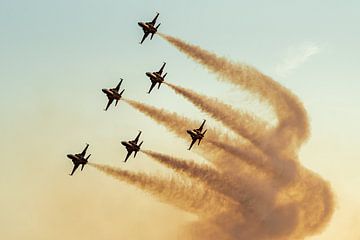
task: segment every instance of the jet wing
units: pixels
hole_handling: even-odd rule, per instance
[[[122,83],[123,80],[122,77],[120,81],[116,87],[117,88],[112,89],[115,90],[117,92],[118,92]]]
[[[79,154],[83,157],[84,157],[89,146],[89,144],[86,144],[86,146],[82,152]]]
[[[137,136],[133,141],[136,145],[142,132],[140,130]]]
[[[198,131],[202,132],[204,125],[206,121],[207,120],[204,120],[200,127],[197,129]]]
[[[112,103],[114,99],[109,97],[107,98],[109,98],[108,103],[105,109],[105,111],[107,111],[109,107]]]
[[[162,73],[166,64],[165,61],[160,69],[157,73],[161,75],[162,75]]]
[[[150,88],[148,92],[150,95],[150,93],[154,87],[155,87],[156,83],[155,81],[152,81]]]
[[[154,25],[156,24],[157,19],[159,15],[159,13],[157,13],[157,14],[151,22],[149,22],[149,24]]]
[[[192,141],[188,150],[191,150],[192,146],[193,146],[197,139],[194,137],[192,137]]]
[[[74,166],[72,171],[70,175],[71,177],[73,175],[76,170],[79,166],[81,164],[75,163],[74,162]]]
[[[132,153],[134,151],[130,150],[127,150],[128,152],[124,161],[125,162],[126,162]]]
[[[149,32],[144,32],[144,35],[140,43],[141,44],[142,44],[149,34]]]

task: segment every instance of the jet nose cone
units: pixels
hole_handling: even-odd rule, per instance
[[[142,26],[142,22],[138,22],[138,25],[141,26]]]
[[[122,141],[121,144],[125,146],[126,146],[126,142],[124,141]]]
[[[146,76],[150,77],[151,75],[151,73],[150,72],[146,72]]]
[[[72,158],[72,154],[67,154],[67,157],[71,159]]]
[[[107,89],[102,89],[102,92],[105,93],[107,92]]]

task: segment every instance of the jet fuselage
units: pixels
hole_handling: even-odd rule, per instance
[[[75,163],[82,164],[86,164],[88,162],[87,159],[86,159],[83,157],[77,154],[67,154],[67,157],[72,160],[75,165]]]
[[[138,151],[140,150],[140,146],[139,146],[135,143],[131,141],[122,141],[121,144],[126,147],[127,150],[134,151]]]
[[[102,89],[102,92],[106,94],[106,95],[111,97],[112,98],[116,100],[120,100],[121,96],[121,94],[117,92],[112,89]]]
[[[142,22],[138,22],[138,25],[142,28],[144,32],[150,32],[148,33],[154,34],[158,31],[157,30],[152,24]]]
[[[194,130],[187,130],[187,133],[191,135],[191,136],[196,138],[197,139],[202,139],[204,137],[204,133],[202,133],[196,129],[192,129]]]
[[[146,72],[146,76],[148,76],[149,77],[151,81],[162,82],[164,81],[164,79],[159,73],[155,72]]]

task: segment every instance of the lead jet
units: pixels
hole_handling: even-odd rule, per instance
[[[122,77],[120,81],[118,84],[115,88],[106,89],[102,89],[102,92],[106,94],[108,98],[108,103],[105,109],[105,111],[108,110],[109,106],[111,105],[114,100],[116,100],[115,105],[116,107],[118,103],[118,102],[121,98],[123,93],[125,90],[124,88],[119,94],[119,91],[121,84],[123,80]]]
[[[147,38],[150,33],[151,35],[150,40],[152,39],[154,35],[157,31],[159,26],[160,26],[160,23],[155,27],[156,22],[159,15],[159,13],[158,12],[154,19],[150,22],[138,22],[138,25],[143,29],[144,35],[140,43],[141,44],[143,43],[146,38]]]
[[[199,145],[205,134],[207,130],[206,130],[203,132],[202,132],[204,125],[206,121],[207,120],[204,120],[200,127],[198,129],[188,130],[187,129],[187,133],[191,136],[192,140],[191,144],[188,150],[190,150],[195,142],[198,140],[198,145]]]
[[[141,145],[142,145],[143,141],[138,145],[137,144],[139,140],[140,134],[141,136],[141,131],[139,131],[139,133],[135,139],[130,141],[122,141],[121,144],[126,147],[127,152],[128,152],[124,161],[125,162],[127,161],[129,157],[132,153],[132,152],[136,152],[134,154],[134,158],[135,158],[137,153],[140,149]]]
[[[154,87],[158,84],[158,89],[159,89],[161,85],[164,81],[165,78],[167,74],[166,72],[163,76],[161,76],[163,72],[164,68],[166,64],[165,61],[159,71],[155,72],[146,72],[146,77],[147,75],[150,79],[151,83],[150,90],[149,88],[148,94],[150,94],[150,93]]]
[[[89,146],[89,144],[86,144],[86,146],[82,152],[77,154],[68,154],[67,157],[72,160],[72,161],[74,165],[73,169],[70,175],[71,176],[72,176],[79,166],[82,165],[81,167],[81,171],[82,171],[84,167],[88,162],[88,160],[91,155],[90,153],[85,159],[86,152]]]

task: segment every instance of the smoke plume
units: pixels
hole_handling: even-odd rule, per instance
[[[209,161],[209,164],[199,164],[193,161],[148,150],[141,151],[165,167],[173,170],[173,178],[165,179],[140,173],[134,173],[102,165],[92,164],[95,168],[117,179],[128,183],[150,193],[162,201],[197,215],[199,219],[194,223],[190,224],[186,231],[190,239],[263,240],[277,240],[302,239],[320,232],[327,225],[333,214],[335,202],[330,184],[315,173],[302,166],[298,158],[298,152],[302,144],[308,139],[310,132],[307,114],[301,101],[287,89],[272,79],[253,68],[243,64],[234,63],[225,58],[171,36],[161,34],[159,35],[191,59],[218,76],[220,80],[230,83],[251,93],[269,106],[277,118],[277,125],[271,129],[269,124],[251,115],[222,102],[217,99],[202,95],[194,91],[169,83],[165,83],[172,89],[235,133],[237,137],[230,137],[221,130],[204,126],[209,130],[199,146],[195,145],[193,149]],[[191,138],[186,131],[197,128],[200,123],[174,113],[129,99],[122,99],[131,106],[165,127],[171,132],[190,143]]]

